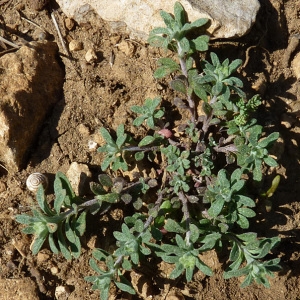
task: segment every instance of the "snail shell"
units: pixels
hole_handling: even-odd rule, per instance
[[[26,185],[29,190],[33,192],[36,192],[39,186],[42,185],[43,185],[44,189],[46,189],[48,185],[48,180],[46,176],[44,174],[36,172],[37,173],[33,173],[30,175],[29,176],[26,181]]]

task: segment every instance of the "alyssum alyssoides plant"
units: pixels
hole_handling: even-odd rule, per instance
[[[210,60],[201,60],[201,70],[195,68],[193,56],[199,51],[208,51],[208,36],[201,35],[194,39],[189,36],[193,32],[206,25],[208,19],[200,19],[191,23],[187,22],[183,7],[177,2],[174,8],[174,15],[160,11],[166,27],[152,29],[149,39],[150,45],[171,50],[177,58],[167,57],[158,59],[158,67],[154,74],[155,79],[171,76],[170,87],[182,96],[174,98],[174,103],[180,112],[187,109],[190,113],[190,118],[178,127],[179,137],[174,137],[174,129],[170,129],[158,98],[146,100],[143,106],[132,106],[132,111],[138,115],[132,125],[146,127],[149,133],[139,141],[125,131],[124,124],[118,127],[115,134],[104,128],[99,129],[106,142],[99,150],[105,156],[101,167],[103,171],[110,169],[116,174],[131,168],[142,159],[145,166],[156,167],[156,179],[142,178],[133,182],[127,182],[121,177],[110,178],[107,174],[99,174],[99,183],[92,183],[91,189],[95,195],[94,199],[88,200],[76,197],[65,175],[57,172],[54,184],[55,199],[52,207],[48,205],[41,186],[37,193],[38,208],[32,209],[32,215],[18,215],[15,220],[26,225],[24,232],[35,236],[32,251],[36,255],[46,239],[53,253],[61,253],[68,259],[79,257],[81,246],[80,236],[84,235],[87,213],[105,213],[116,203],[121,202],[134,207],[134,214],[125,217],[120,230],[113,232],[117,248],[112,254],[103,249],[95,249],[90,265],[97,275],[86,277],[100,293],[101,299],[108,299],[111,283],[115,284],[120,290],[135,294],[134,290],[124,274],[140,264],[149,257],[154,256],[174,266],[169,278],[176,278],[184,274],[187,281],[192,280],[194,272],[198,269],[208,276],[214,275],[212,271],[201,259],[201,254],[210,250],[229,251],[228,264],[224,272],[224,278],[244,276],[243,287],[255,281],[269,287],[268,276],[273,276],[273,272],[280,269],[279,258],[263,260],[279,242],[279,237],[264,238],[249,230],[249,219],[255,217],[256,202],[246,194],[253,183],[257,191],[262,184],[262,165],[277,167],[276,161],[269,155],[267,150],[278,137],[278,133],[264,134],[263,129],[251,115],[261,103],[258,95],[248,100],[242,89],[242,81],[233,75],[242,62],[238,59],[231,62],[227,59],[221,62],[215,53],[210,53]],[[105,262],[106,267],[101,269],[96,260]],[[275,184],[267,193],[272,192],[276,189]]]

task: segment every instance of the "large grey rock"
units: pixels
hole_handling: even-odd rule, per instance
[[[75,19],[78,23],[85,22],[91,11],[93,10],[103,19],[110,22],[114,22],[114,27],[126,24],[128,30],[131,36],[146,39],[150,31],[155,27],[164,25],[159,13],[160,9],[173,13],[174,4],[177,0],[162,0],[160,1],[146,0],[56,0],[66,15]],[[232,0],[228,1],[220,0],[182,0],[179,2],[184,6],[191,21],[201,18],[207,18],[211,19],[211,26],[209,30],[212,35],[217,38],[229,38],[241,36],[248,32],[255,21],[260,5],[258,0],[249,0],[245,1],[239,0]]]
[[[36,139],[40,128],[49,110],[59,99],[63,84],[64,78],[64,73],[56,59],[58,48],[56,44],[52,42],[33,42],[25,46],[21,47],[18,51],[4,55],[0,59],[0,163],[10,172],[14,172],[25,166],[26,157],[30,148]]]

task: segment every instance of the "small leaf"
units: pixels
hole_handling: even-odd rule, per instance
[[[82,236],[84,233],[86,229],[86,219],[87,211],[83,211],[77,219],[75,217],[74,221],[75,221],[72,225],[73,228],[78,236]]]
[[[115,144],[115,143],[107,129],[103,127],[101,127],[100,130],[100,132],[102,136],[106,142],[106,143],[111,144]]]
[[[279,137],[279,133],[278,132],[274,132],[272,133],[268,136],[260,141],[259,141],[258,145],[263,148],[268,147],[272,142],[276,141]]]
[[[176,265],[175,269],[173,270],[169,276],[170,279],[174,279],[178,277],[183,273],[184,269],[183,265],[179,264],[181,265]]]
[[[209,19],[205,18],[202,18],[198,19],[194,21],[191,24],[190,22],[190,27],[193,28],[198,28],[204,25],[208,22]]]
[[[157,27],[153,29],[152,29],[150,33],[150,35],[159,35],[163,34],[166,35],[170,33],[168,29],[164,27]]]
[[[139,142],[138,146],[141,147],[146,146],[150,144],[154,141],[155,141],[155,138],[152,136],[146,136]]]
[[[174,90],[180,92],[184,94],[186,94],[186,87],[183,81],[179,79],[175,79],[170,82],[170,87]]]
[[[132,269],[132,265],[130,261],[126,259],[124,259],[122,263],[122,268],[125,270],[130,271]]]
[[[46,229],[42,230],[44,231],[39,232],[39,235],[35,237],[34,241],[31,248],[33,255],[35,255],[39,252],[45,241],[48,235],[48,230]]]
[[[174,13],[175,19],[179,25],[180,24],[182,27],[186,22],[185,13],[184,9],[180,3],[181,2],[175,2],[174,9]]]
[[[182,57],[188,53],[190,49],[190,43],[188,39],[184,37],[185,38],[182,38],[179,42],[179,49],[178,53],[180,57]]]
[[[239,219],[238,219],[237,223],[241,228],[245,229],[249,228],[249,222],[247,218],[240,214],[238,216]]]
[[[62,227],[60,226],[59,226],[57,231],[58,235],[58,242],[60,249],[60,250],[63,255],[67,260],[71,260],[72,258],[71,254],[69,250],[64,236],[62,231]]]
[[[117,203],[119,199],[119,193],[107,193],[109,194],[101,195],[97,195],[96,198],[102,201],[110,203]]]
[[[241,214],[246,217],[249,218],[254,217],[256,215],[254,211],[252,209],[248,208],[239,208],[238,210],[239,214]]]
[[[109,255],[109,253],[104,250],[100,249],[97,249],[97,248],[93,250],[93,254],[94,258],[95,258],[100,261],[105,261],[106,259]],[[97,270],[93,268],[96,272]]]
[[[206,275],[208,276],[212,276],[213,274],[212,270],[202,261],[199,259],[196,260],[196,265],[198,269]]]
[[[127,194],[123,194],[121,197],[121,199],[125,204],[129,204],[132,200],[132,196],[130,194],[126,193]]]
[[[185,233],[185,229],[181,227],[181,225],[174,220],[172,219],[168,219],[166,222],[165,226],[164,227],[167,231],[171,232],[180,233]]]
[[[209,37],[205,35],[202,35],[196,38],[197,39],[192,40],[192,43],[196,50],[199,51],[207,51],[208,49],[208,47]]]
[[[139,220],[137,220],[134,226],[135,231],[139,233],[143,232],[144,228],[144,224],[143,221]]]
[[[157,79],[162,78],[178,70],[179,70],[179,66],[173,59],[169,58],[159,58],[157,64],[158,62],[159,68],[154,72],[153,76]]]
[[[98,177],[98,179],[100,183],[102,186],[111,187],[113,186],[113,182],[111,178],[108,175],[104,174],[99,174]],[[105,191],[104,188],[103,190]]]
[[[216,200],[212,203],[210,208],[209,208],[207,212],[208,212],[208,214],[212,217],[217,217],[221,212],[223,208],[225,201],[225,200],[221,198],[217,200]]]
[[[122,275],[119,276],[121,282],[115,281],[114,282],[117,287],[121,290],[128,293],[133,295],[137,293],[135,292],[134,288],[131,285],[129,281]]]
[[[41,185],[40,185],[37,191],[36,195],[37,201],[39,206],[46,215],[50,216],[54,215],[53,211],[50,208],[48,204],[45,196],[44,187]]]
[[[274,159],[270,156],[268,156],[263,159],[263,160],[267,165],[271,167],[275,167],[279,165],[278,164],[275,159]]]
[[[57,214],[59,214],[62,206],[65,200],[66,194],[66,190],[59,190],[61,191],[56,191],[54,203],[54,208]]]
[[[21,215],[16,215],[15,218],[16,221],[22,224],[29,224],[37,222],[41,221],[39,220],[41,219],[27,215],[23,214]]]
[[[147,41],[148,41],[149,44],[154,47],[160,47],[164,48],[165,46],[165,41],[166,41],[165,37],[159,36],[160,35],[151,34],[150,35]]]
[[[136,161],[140,161],[140,160],[144,159],[145,153],[141,151],[142,152],[136,152],[135,155],[135,159]]]
[[[175,21],[171,15],[163,10],[162,11],[161,9],[160,14],[163,20],[167,27],[172,28],[172,30],[175,22]]]
[[[76,242],[75,241],[76,235],[72,229],[70,225],[70,218],[67,218],[65,222],[65,233],[68,240],[72,243]]]
[[[50,233],[48,239],[49,244],[51,251],[55,254],[59,254],[59,249],[57,247],[56,243],[56,239],[54,237],[53,233]]]

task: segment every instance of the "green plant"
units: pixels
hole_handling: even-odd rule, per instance
[[[268,198],[274,193],[279,182],[278,177],[266,193],[261,193],[257,187],[263,184],[262,165],[274,166],[278,163],[268,154],[268,149],[279,135],[275,132],[267,136],[252,114],[261,103],[257,95],[248,100],[242,90],[243,84],[241,80],[231,75],[242,65],[240,59],[231,62],[227,59],[221,62],[215,53],[210,53],[211,62],[204,60],[200,62],[201,70],[196,69],[193,57],[197,51],[207,51],[209,38],[204,34],[195,38],[191,37],[195,30],[202,29],[208,20],[204,18],[188,24],[182,5],[176,2],[173,16],[162,10],[161,15],[167,27],[155,28],[150,34],[149,45],[171,50],[175,53],[174,57],[160,58],[154,76],[158,79],[171,75],[170,87],[181,96],[173,100],[179,111],[186,110],[190,111],[190,118],[184,118],[176,128],[180,135],[173,136],[174,128],[165,122],[164,109],[160,107],[160,98],[146,99],[144,106],[132,106],[132,112],[139,114],[132,124],[136,126],[144,125],[148,129],[147,135],[138,142],[120,125],[116,132],[116,139],[103,127],[100,131],[106,143],[97,150],[105,155],[101,168],[105,172],[109,167],[113,171],[128,170],[142,159],[146,169],[147,163],[156,168],[156,180],[145,178],[127,183],[124,178],[116,177],[112,179],[106,174],[99,175],[99,183],[93,183],[90,188],[96,197],[91,200],[81,199],[75,196],[66,177],[58,172],[54,183],[55,197],[53,210],[48,205],[42,188],[38,189],[37,198],[40,209],[33,208],[33,216],[19,215],[15,220],[26,225],[24,233],[36,235],[32,253],[37,253],[48,236],[50,249],[55,253],[61,252],[68,259],[80,256],[80,236],[84,233],[86,213],[106,213],[116,202],[134,206],[134,214],[125,217],[120,231],[114,231],[117,249],[111,254],[104,249],[96,249],[90,262],[91,268],[98,273],[85,279],[93,284],[93,288],[100,290],[101,299],[107,299],[111,283],[127,293],[136,293],[126,277],[126,272],[138,266],[148,256],[155,256],[175,266],[169,278],[176,278],[185,273],[186,280],[192,280],[194,272],[198,269],[210,277],[214,272],[201,260],[201,254],[211,250],[225,251],[230,247],[229,259],[231,263],[224,272],[224,278],[246,276],[242,286],[246,286],[255,281],[269,287],[268,276],[273,276],[273,272],[280,269],[279,258],[264,260],[279,242],[279,237],[266,238],[260,237],[254,232],[248,231],[251,226],[251,218],[255,217],[256,203],[251,196]],[[103,262],[106,268],[99,268],[97,261]]]

